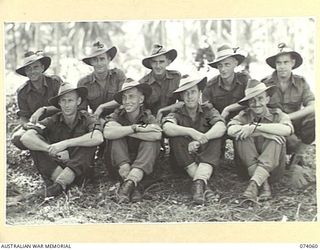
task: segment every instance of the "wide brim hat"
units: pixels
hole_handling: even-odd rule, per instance
[[[149,96],[150,96],[152,92],[152,87],[151,89],[150,85],[142,83],[139,82],[129,78],[123,84],[121,90],[114,95],[114,100],[120,104],[122,104],[122,96],[125,91],[133,88],[137,88],[138,90],[142,92],[145,97],[145,99]]]
[[[254,97],[261,94],[261,93],[266,92],[270,97],[275,92],[276,88],[276,86],[275,85],[269,86],[267,87],[264,83],[254,79],[252,79],[248,81],[247,87],[245,90],[245,97],[241,99],[238,103],[239,104],[245,106],[247,106],[249,100]]]
[[[51,58],[47,56],[46,57],[42,51],[40,51],[34,52],[30,51],[24,54],[24,61],[22,65],[16,69],[16,73],[21,74],[19,75],[27,76],[25,72],[25,68],[31,64],[37,61],[40,61],[44,67],[44,72],[48,69],[51,63]]]
[[[59,98],[65,94],[73,91],[77,91],[77,92],[81,98],[82,102],[81,100],[82,103],[87,96],[88,92],[88,91],[86,87],[77,87],[68,82],[65,82],[61,83],[58,93],[59,94],[49,99],[48,103],[60,109],[60,105],[58,104],[59,100]]]
[[[164,55],[172,62],[176,59],[177,55],[177,51],[175,49],[171,49],[167,51],[162,45],[156,44],[152,47],[151,55],[146,57],[142,60],[142,64],[147,68],[152,69],[151,64],[151,59],[158,56]]]
[[[111,62],[113,60],[117,52],[117,48],[114,46],[108,49],[109,48],[105,48],[104,44],[100,43],[101,42],[97,42],[93,44],[93,47],[90,54],[82,59],[83,62],[91,66],[92,66],[89,60],[97,56],[106,53],[109,57]]]
[[[180,99],[179,97],[180,93],[181,93],[186,90],[191,89],[189,88],[196,86],[197,84],[200,91],[201,91],[205,88],[207,81],[207,77],[199,78],[201,79],[196,79],[189,77],[179,80],[181,81],[180,82],[178,89],[177,89],[172,93],[179,99]]]
[[[240,49],[238,48],[232,48],[228,45],[223,45],[219,47],[216,54],[217,55],[216,59],[212,62],[208,62],[208,65],[214,68],[217,68],[217,64],[223,60],[230,57],[234,57],[238,62],[238,66],[239,65],[243,62],[246,57],[244,54],[245,53],[236,52]]]
[[[303,63],[303,59],[299,53],[288,47],[287,47],[285,43],[280,43],[278,46],[279,51],[274,55],[269,57],[266,59],[266,63],[271,67],[275,69],[276,69],[276,58],[281,55],[290,54],[295,60],[295,64],[292,69],[298,68]]]

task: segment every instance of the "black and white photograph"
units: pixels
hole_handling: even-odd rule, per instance
[[[4,22],[4,73],[6,137],[5,225],[65,225],[127,223],[192,223],[269,222],[317,222],[315,114],[315,86],[316,18],[306,16],[288,17],[216,18],[209,19],[176,19],[37,22],[10,21]]]

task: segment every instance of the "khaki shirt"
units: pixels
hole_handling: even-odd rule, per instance
[[[191,117],[189,115],[185,106],[185,104],[183,107],[178,109],[174,112],[169,114],[164,118],[163,123],[163,124],[167,122],[171,122],[178,125],[186,127],[190,127],[200,132],[204,133],[206,132],[219,121],[225,122],[224,121],[219,112],[214,108],[203,107],[199,104],[197,111],[197,116],[194,122]]]
[[[315,100],[313,93],[311,91],[309,86],[304,77],[297,75],[292,74],[288,88],[283,93],[280,87],[280,83],[278,82],[276,70],[273,74],[261,80],[268,86],[274,85],[277,87],[275,92],[272,96],[268,105],[268,106],[273,107],[277,107],[281,109],[286,113],[291,113],[300,110],[302,105],[307,106],[310,102]]]
[[[94,112],[98,107],[100,105],[107,102],[112,101],[114,96],[121,88],[126,78],[124,73],[119,69],[110,69],[104,83],[100,84],[96,79],[94,73],[92,73],[79,80],[78,87],[86,87],[88,90],[88,95],[86,99],[81,105],[81,109],[85,109],[86,111],[88,105]]]
[[[178,88],[181,78],[181,74],[177,71],[170,70],[166,70],[165,77],[161,81],[157,81],[154,77],[152,71],[141,79],[138,81],[141,83],[145,83],[150,85],[152,89],[152,94],[146,100],[146,107],[151,110],[152,114],[156,115],[159,109],[175,103],[176,99],[172,93]]]
[[[24,84],[18,88],[17,92],[18,106],[19,109],[17,113],[19,117],[24,117],[29,119],[34,112],[38,109],[45,106],[52,106],[48,102],[49,99],[57,95],[60,86],[61,80],[58,76],[44,76],[43,79],[42,86],[38,89],[33,86],[33,83],[29,80]]]

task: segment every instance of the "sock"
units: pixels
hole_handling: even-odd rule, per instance
[[[136,187],[137,185],[143,178],[144,173],[143,170],[136,168],[132,168],[127,177],[126,180],[132,180],[135,184]]]
[[[253,176],[255,171],[257,167],[257,164],[255,164],[248,167],[248,174],[251,178]]]
[[[255,181],[259,187],[267,180],[270,175],[269,172],[262,167],[261,166],[257,166],[257,167],[251,179]]]
[[[65,190],[67,185],[70,185],[74,180],[76,176],[74,172],[68,167],[66,167],[60,174],[57,178],[55,182],[60,184],[63,188]]]
[[[186,167],[185,168],[186,171],[191,178],[194,178],[194,176],[197,170],[198,166],[194,161],[193,163],[192,163]]]
[[[194,176],[193,181],[200,179],[204,181],[207,186],[207,182],[211,176],[212,172],[213,172],[213,168],[210,164],[204,163],[200,163],[196,171]]]
[[[119,175],[120,175],[122,179],[126,179],[131,169],[131,166],[127,163],[125,163],[120,166],[119,167],[119,171],[118,169]]]
[[[64,169],[60,166],[57,166],[56,168],[51,175],[50,179],[55,182],[57,178],[63,170]]]

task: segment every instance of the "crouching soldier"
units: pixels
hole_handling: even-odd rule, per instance
[[[245,97],[239,101],[239,104],[247,106],[247,109],[243,110],[228,123],[228,135],[235,138],[234,142],[242,163],[246,166],[248,173],[251,178],[248,186],[243,195],[244,198],[256,201],[260,192],[259,200],[266,200],[271,198],[271,189],[268,180],[270,174],[276,175],[280,175],[285,166],[285,155],[286,151],[285,142],[285,136],[290,136],[293,132],[293,126],[288,115],[284,113],[279,109],[271,109],[267,107],[271,96],[274,92],[274,86],[265,87],[265,84],[256,80],[250,80],[245,91]]]
[[[160,150],[161,130],[160,126],[156,124],[156,120],[151,111],[144,108],[144,101],[146,97],[151,95],[152,90],[148,84],[144,84],[128,79],[123,85],[121,90],[113,97],[118,103],[123,105],[123,108],[119,108],[107,118],[107,122],[104,128],[104,136],[109,142],[109,146],[111,157],[111,165],[116,168],[123,181],[118,192],[119,203],[128,203],[129,201],[136,202],[142,200],[142,195],[139,190],[138,186],[144,176],[152,173],[155,162]]]
[[[45,119],[32,126],[30,125],[28,130],[21,138],[22,143],[30,150],[35,164],[46,183],[47,187],[33,194],[33,196],[49,197],[61,194],[67,187],[73,183],[76,178],[85,175],[89,167],[93,160],[96,146],[103,142],[103,138],[100,126],[92,116],[91,118],[86,111],[78,111],[78,107],[87,94],[87,89],[83,87],[78,88],[74,87],[69,83],[62,83],[60,87],[58,95],[49,99],[49,103],[62,111]]]
[[[197,80],[185,79],[181,80],[180,87],[174,92],[183,100],[184,105],[173,113],[164,118],[163,125],[163,130],[169,138],[171,152],[171,156],[179,167],[185,170],[193,180],[192,189],[193,201],[197,204],[203,204],[207,198],[205,194],[207,183],[213,171],[213,168],[218,166],[219,162],[220,154],[221,137],[225,134],[226,128],[224,121],[217,110],[213,108],[203,107],[199,104],[200,95],[207,82],[207,77]]]

